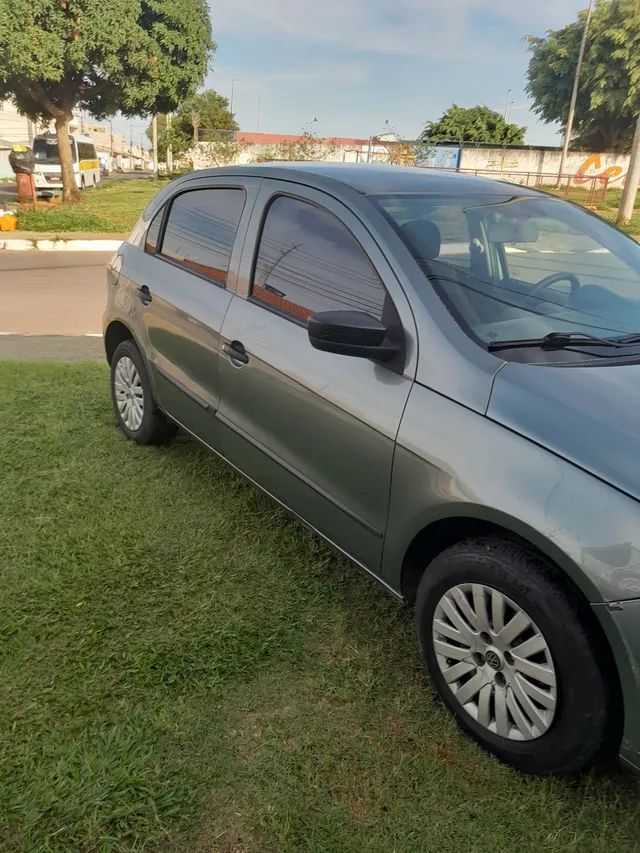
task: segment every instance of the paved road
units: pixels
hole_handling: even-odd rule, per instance
[[[101,334],[102,311],[106,301],[106,284],[105,267],[111,253],[85,252],[27,252],[0,252],[0,338],[10,335],[33,335],[82,336]],[[29,348],[29,339],[24,339],[20,349]],[[7,344],[6,340],[1,351],[6,352]],[[93,348],[99,340],[93,338]],[[35,338],[31,343],[36,346]]]

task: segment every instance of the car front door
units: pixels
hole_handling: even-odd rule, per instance
[[[155,216],[145,237],[143,250],[138,252],[133,273],[128,262],[129,275],[136,279],[137,327],[141,329],[158,400],[163,409],[189,430],[205,440],[215,444],[215,414],[219,401],[219,333],[231,296],[240,250],[236,235],[245,231],[240,225],[244,216],[248,219],[259,183],[249,180],[243,186],[211,182],[182,186]]]
[[[374,573],[380,565],[396,435],[415,371],[415,329],[408,303],[386,259],[360,220],[344,204],[326,193],[281,181],[264,181],[245,244],[237,295],[233,297],[223,324],[220,369],[221,404],[218,414],[221,425],[221,447],[230,461],[352,557]],[[329,310],[359,310],[397,326],[406,343],[404,364],[393,368],[368,360],[318,351],[311,346],[305,322],[311,313]]]

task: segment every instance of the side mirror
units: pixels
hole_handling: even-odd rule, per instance
[[[329,311],[312,314],[307,321],[309,338],[313,347],[319,350],[356,357],[387,361],[393,359],[400,351],[400,346],[396,343],[388,340],[388,330],[382,322],[363,312],[355,311]]]

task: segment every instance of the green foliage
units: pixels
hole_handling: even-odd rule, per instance
[[[208,90],[194,95],[185,102],[172,117],[168,128],[166,115],[158,115],[158,155],[160,161],[165,161],[167,148],[171,145],[174,157],[180,157],[193,146],[195,140],[214,144],[221,143],[220,150],[222,151],[235,142],[235,133],[239,128],[234,115],[230,110],[228,99],[213,90]],[[152,139],[151,126],[147,131],[148,138]]]
[[[20,110],[34,119],[55,117],[58,111],[68,112],[77,105],[99,118],[119,111],[126,115],[138,115],[173,110],[190,95],[206,73],[209,53],[213,48],[207,7],[204,0],[47,0],[0,0],[0,97],[12,97]]]
[[[485,106],[465,108],[453,104],[437,121],[428,121],[420,138],[424,142],[432,143],[443,142],[465,142],[488,143],[501,145],[508,144],[523,144],[526,128],[507,122],[501,114]]]
[[[636,118],[640,108],[640,4],[635,0],[599,0],[593,12],[581,76],[574,123],[574,144],[595,150],[627,150],[631,142]],[[529,37],[531,56],[527,73],[527,91],[533,99],[535,112],[546,122],[559,122],[564,125],[567,119],[580,42],[584,27],[586,13],[580,13],[578,20],[556,31],[548,31],[544,38]]]
[[[172,111],[193,93],[205,75],[213,46],[207,0],[29,0],[0,0],[0,98],[11,97],[20,111],[34,119],[55,120],[58,135],[65,134],[74,108],[79,107],[100,118],[120,112],[127,116]],[[77,195],[70,159],[63,144],[59,147],[65,200]]]

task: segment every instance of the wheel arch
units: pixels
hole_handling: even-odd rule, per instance
[[[491,536],[518,542],[544,557],[579,595],[586,604],[602,601],[601,595],[589,577],[553,542],[517,519],[493,512],[487,514],[482,507],[467,507],[467,514],[461,514],[457,506],[453,511],[428,520],[420,526],[405,549],[400,576],[400,592],[407,603],[413,604],[418,586],[424,572],[428,570],[429,565],[441,552],[464,539],[481,536]]]
[[[114,352],[119,344],[126,340],[132,340],[136,345],[144,357],[143,351],[130,327],[120,320],[112,320],[105,329],[104,336],[104,343],[107,362],[111,364]]]

